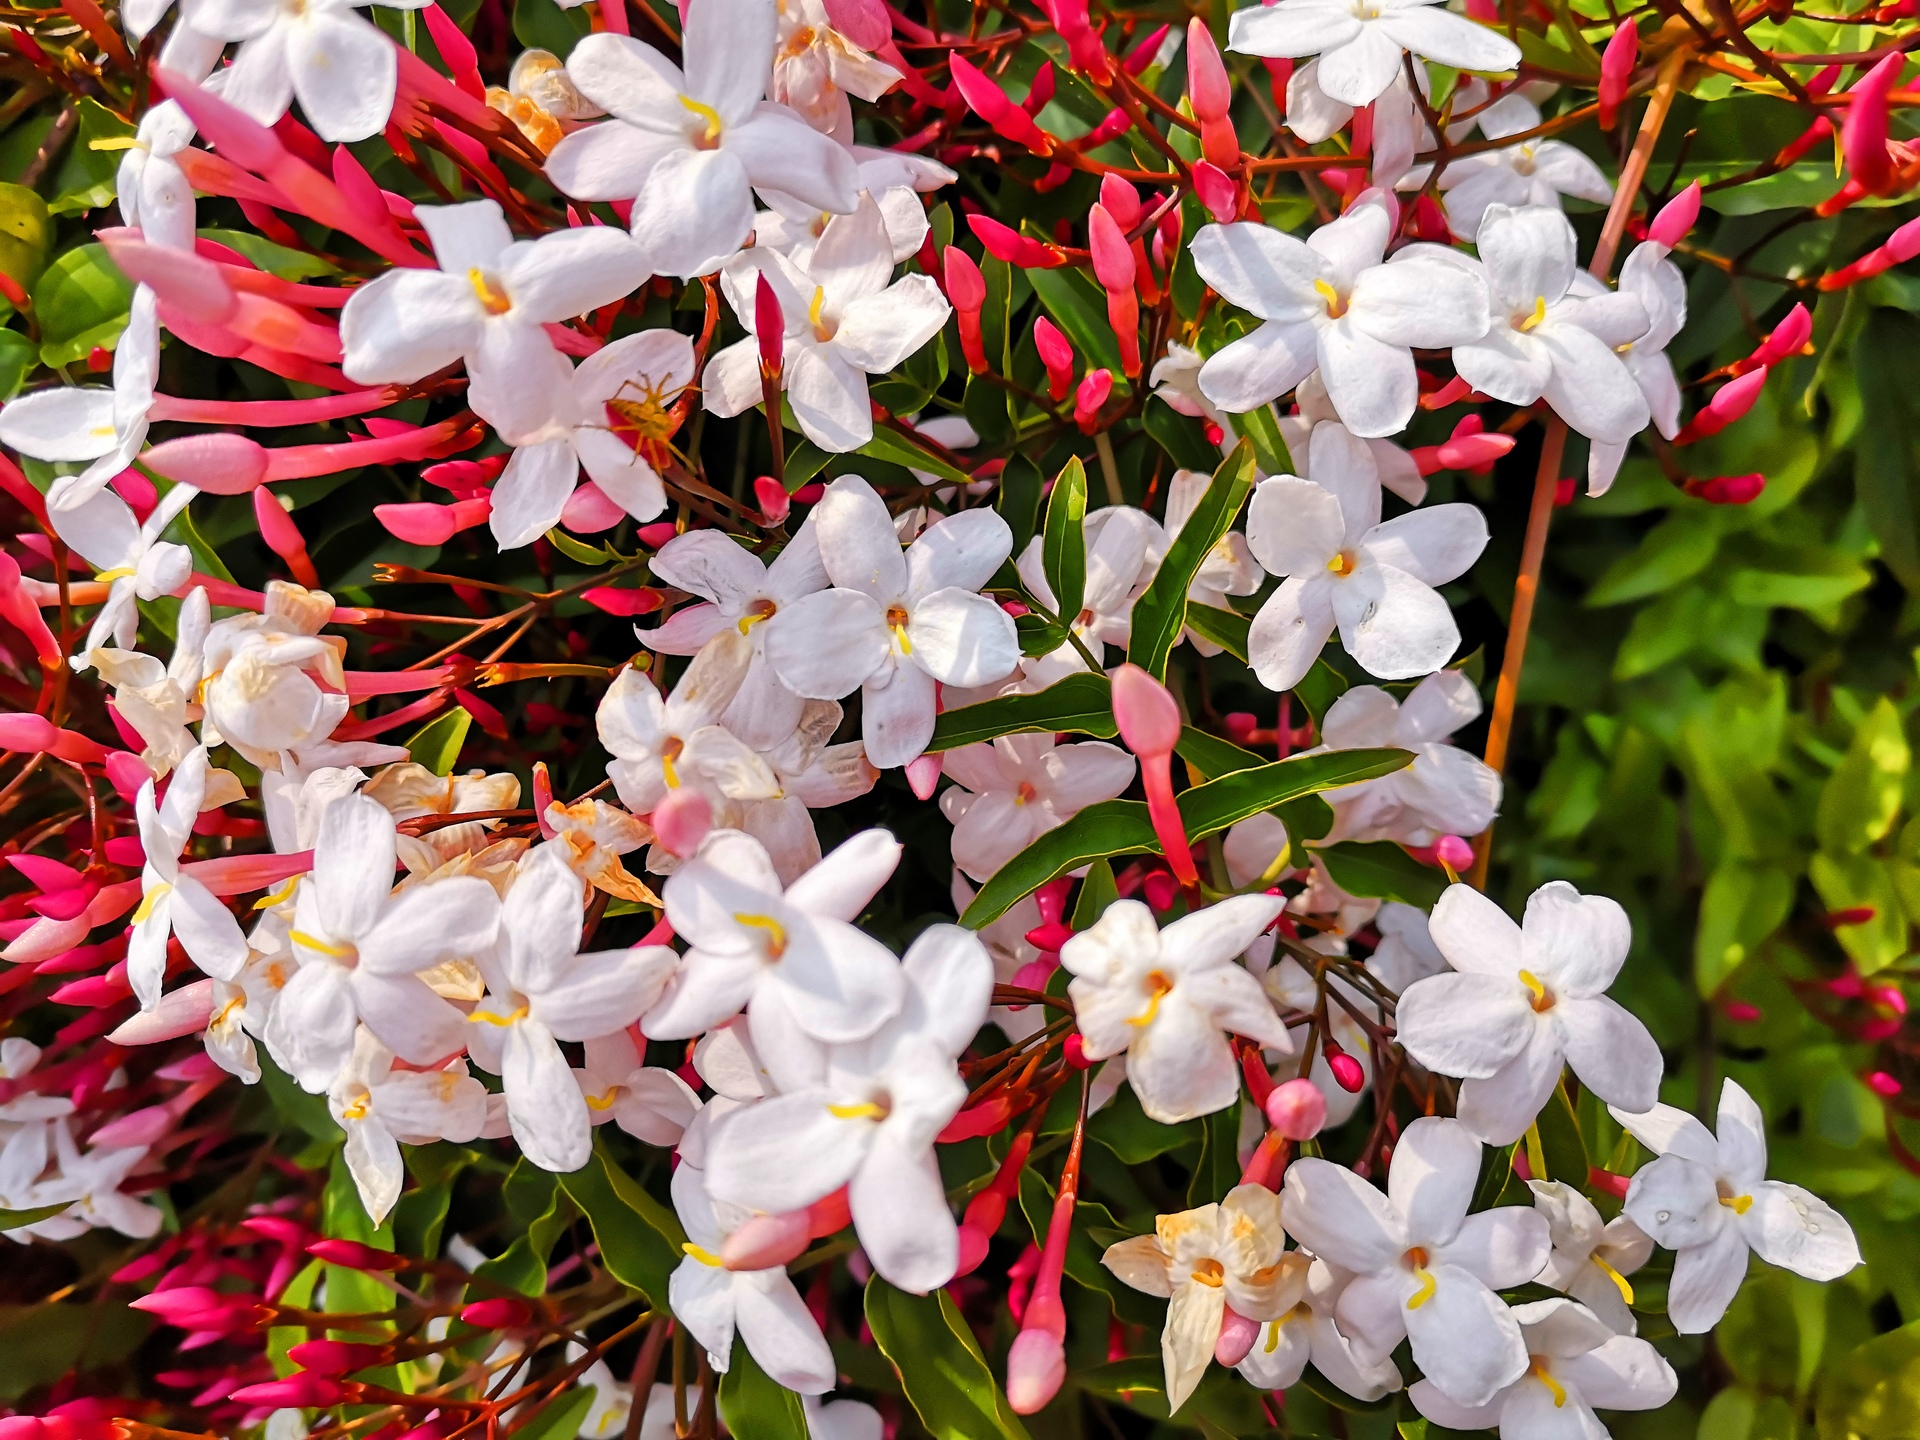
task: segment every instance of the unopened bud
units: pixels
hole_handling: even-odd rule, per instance
[[[932,753],[918,756],[904,767],[906,779],[916,798],[923,801],[930,799],[934,793],[943,768],[942,754]]]
[[[340,1376],[387,1362],[392,1354],[386,1347],[326,1339],[304,1341],[291,1347],[287,1356],[304,1370],[320,1375]]]
[[[1100,411],[1111,395],[1113,384],[1111,372],[1103,367],[1089,372],[1081,381],[1076,390],[1074,420],[1084,433],[1091,434],[1095,431]]]
[[[1066,263],[1067,257],[1060,247],[1027,237],[1001,222],[983,214],[972,214],[967,217],[969,227],[988,253],[1018,268],[1029,269],[1056,268]]]
[[[954,83],[969,107],[999,135],[1042,156],[1052,154],[1053,141],[1020,106],[1016,105],[994,81],[956,51],[950,56],[949,67]]]
[[[1325,1096],[1309,1078],[1295,1078],[1275,1087],[1268,1097],[1264,1109],[1269,1123],[1286,1139],[1296,1141],[1311,1139],[1324,1127],[1328,1108]]]
[[[1719,389],[1708,402],[1674,438],[1675,445],[1687,445],[1716,434],[1744,416],[1752,407],[1765,385],[1769,372],[1763,366],[1733,379]]]
[[[1902,53],[1887,55],[1853,87],[1841,132],[1841,148],[1850,176],[1870,194],[1884,189],[1893,175],[1893,162],[1888,146],[1889,94],[1897,82],[1906,58]]]
[[[1866,1075],[1863,1080],[1870,1089],[1883,1098],[1890,1099],[1902,1093],[1903,1087],[1902,1082],[1885,1070],[1876,1070]]]
[[[1599,122],[1602,128],[1611,130],[1615,123],[1620,105],[1627,95],[1639,48],[1639,38],[1635,20],[1629,19],[1620,22],[1602,55],[1598,86]]]
[[[757,476],[753,485],[755,498],[765,523],[770,526],[784,522],[790,512],[791,496],[782,484],[771,476]]]
[[[284,1379],[241,1387],[233,1391],[229,1398],[254,1407],[281,1409],[324,1409],[340,1403],[349,1393],[349,1387],[338,1379],[302,1370]]]
[[[1795,305],[1755,351],[1747,363],[1750,367],[1763,368],[1770,367],[1802,353],[1810,340],[1812,332],[1812,317],[1803,302]],[[1920,241],[1920,227],[1916,227],[1916,239]]]
[[[1073,388],[1074,352],[1070,343],[1054,323],[1048,317],[1042,316],[1035,320],[1034,333],[1036,348],[1046,368],[1050,396],[1056,403],[1065,400]]]
[[[269,457],[267,450],[246,436],[225,432],[210,432],[165,441],[148,449],[142,458],[144,465],[163,477],[212,494],[237,495],[254,489],[266,479]]]
[[[459,1313],[461,1322],[480,1329],[503,1329],[524,1327],[534,1319],[534,1310],[527,1301],[514,1297],[497,1297],[467,1304]]]
[[[1475,858],[1471,843],[1459,835],[1442,835],[1434,845],[1435,858],[1444,867],[1456,873],[1463,873],[1471,867]]]
[[[683,786],[668,792],[649,817],[659,843],[671,853],[682,859],[693,855],[712,827],[712,807],[706,796],[697,790]]]
[[[1130,230],[1140,223],[1144,213],[1138,194],[1133,185],[1117,174],[1109,173],[1102,179],[1099,189],[1099,204],[1106,209],[1122,230]]]
[[[1144,758],[1170,755],[1178,742],[1183,727],[1178,706],[1169,690],[1144,669],[1134,664],[1124,664],[1113,672],[1111,686],[1113,712],[1123,741],[1135,754]]]
[[[1717,477],[1704,480],[1689,479],[1684,487],[1687,493],[1712,504],[1743,505],[1750,503],[1762,493],[1766,483],[1764,475],[1758,472],[1744,475]]]
[[[785,321],[779,298],[766,274],[758,274],[755,295],[755,328],[761,372],[764,377],[779,377],[783,366]]]
[[[1069,1066],[1076,1070],[1088,1070],[1100,1062],[1086,1057],[1084,1039],[1078,1031],[1069,1034],[1063,1045],[1063,1054]]]
[[[1059,1391],[1066,1375],[1063,1342],[1041,1327],[1021,1330],[1010,1349],[1007,1364],[1006,1392],[1010,1406],[1017,1414],[1028,1415],[1036,1413],[1047,1405]]]
[[[1195,163],[1192,171],[1195,194],[1215,221],[1222,224],[1232,223],[1237,217],[1236,202],[1237,195],[1233,180],[1221,169],[1211,161],[1203,160]]]
[[[987,297],[986,281],[976,262],[957,246],[949,245],[943,253],[943,269],[947,294],[955,310],[963,352],[970,371],[975,374],[985,373],[989,367],[984,345],[981,313]]]
[[[1702,202],[1702,188],[1696,180],[1666,204],[1649,224],[1648,239],[1670,250],[1676,247],[1696,223]]]
[[[1366,1082],[1365,1070],[1358,1060],[1329,1041],[1326,1046],[1328,1066],[1336,1082],[1349,1094],[1361,1092]]]
[[[1259,1323],[1240,1314],[1230,1306],[1224,1312],[1214,1351],[1215,1361],[1224,1367],[1236,1367],[1250,1352],[1262,1329]]]
[[[347,1239],[321,1239],[306,1245],[306,1253],[329,1264],[344,1268],[365,1271],[388,1271],[400,1268],[405,1264],[404,1258],[392,1252]]]

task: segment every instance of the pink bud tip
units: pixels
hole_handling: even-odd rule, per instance
[[[1630,1187],[1631,1177],[1594,1167],[1590,1169],[1588,1180],[1588,1189],[1596,1190],[1624,1200]],[[1521,1151],[1517,1149],[1515,1153],[1519,1155]]]
[[[1442,865],[1455,872],[1464,872],[1473,864],[1474,854],[1471,844],[1462,837],[1455,835],[1444,835],[1434,845],[1435,857]]]
[[[645,587],[633,589],[600,585],[584,591],[581,598],[606,613],[628,618],[651,613],[661,608],[664,598],[660,591]]]
[[[1764,1013],[1760,1007],[1749,1002],[1731,999],[1724,1002],[1721,1007],[1722,1013],[1730,1022],[1738,1024],[1755,1024],[1763,1018]]]
[[[658,841],[671,853],[684,859],[693,855],[712,827],[712,809],[707,797],[699,791],[683,786],[671,791],[655,808],[650,818]]]
[[[1058,966],[1058,955],[1050,951],[1018,968],[1010,982],[1014,987],[1031,990],[1044,990]]]
[[[1188,90],[1195,118],[1203,122],[1219,122],[1227,117],[1232,98],[1231,82],[1213,37],[1204,19],[1196,15],[1189,22],[1187,41]]]
[[[1262,1329],[1259,1322],[1246,1318],[1230,1307],[1224,1313],[1214,1352],[1215,1361],[1225,1367],[1236,1367],[1251,1351]]]
[[[1144,214],[1138,193],[1133,185],[1117,174],[1110,173],[1102,179],[1099,189],[1099,203],[1124,230],[1130,230],[1140,222]]]
[[[1812,317],[1804,303],[1797,303],[1774,329],[1752,357],[1753,362],[1763,367],[1770,367],[1803,352],[1812,335]],[[1916,237],[1920,239],[1920,228],[1916,228]]]
[[[1900,1094],[1904,1087],[1896,1077],[1883,1070],[1871,1072],[1864,1077],[1866,1085],[1882,1098],[1891,1098]]]
[[[10,714],[0,714],[0,749],[22,753],[43,753],[53,748],[59,736],[59,730],[46,718],[36,714],[22,712]]]
[[[674,521],[659,521],[639,528],[636,535],[642,545],[649,549],[657,550],[676,537],[679,532]]]
[[[1688,492],[1711,504],[1742,505],[1749,503],[1761,494],[1766,483],[1764,474],[1755,473],[1747,475],[1716,477],[1703,481],[1690,481],[1686,487]]]
[[[232,1392],[230,1398],[251,1406],[271,1408],[326,1408],[339,1403],[348,1393],[344,1384],[330,1377],[303,1371],[281,1380],[241,1387]]]
[[[1095,277],[1107,291],[1130,290],[1134,284],[1136,269],[1133,255],[1119,224],[1104,205],[1097,204],[1090,209],[1088,225],[1090,251]]]
[[[766,373],[779,373],[783,357],[785,323],[779,298],[765,274],[761,273],[757,279],[755,298],[755,330],[761,367]]]
[[[165,441],[147,450],[141,460],[154,472],[166,478],[212,494],[237,495],[252,490],[266,479],[270,452],[257,443],[239,434],[213,432]]]
[[[1249,743],[1258,727],[1258,718],[1250,712],[1230,712],[1222,716],[1222,723],[1228,738],[1236,744],[1244,746]]]
[[[1329,1068],[1337,1083],[1348,1093],[1357,1093],[1364,1087],[1366,1080],[1364,1069],[1355,1057],[1343,1051],[1336,1051],[1329,1043],[1327,1060]]]
[[[398,1269],[404,1262],[402,1258],[389,1251],[347,1239],[321,1239],[306,1245],[306,1252],[326,1263],[344,1268],[366,1271]]]
[[[977,1228],[963,1225],[958,1230],[959,1248],[959,1261],[956,1271],[956,1278],[970,1274],[982,1264],[987,1257],[991,1237]]]
[[[986,280],[977,263],[965,251],[950,244],[942,253],[943,272],[948,298],[957,310],[978,312],[985,303],[987,296]]]
[[[935,791],[943,767],[943,756],[939,754],[922,754],[905,766],[905,775],[911,789],[917,799],[924,801],[931,798]]]
[[[756,502],[767,525],[776,525],[784,522],[790,512],[792,497],[782,484],[771,476],[757,476],[753,486]]]
[[[1164,912],[1170,909],[1179,893],[1179,882],[1168,870],[1157,870],[1147,875],[1142,884],[1142,894],[1147,904],[1156,912]]]
[[[1113,384],[1111,372],[1104,368],[1091,371],[1081,380],[1075,394],[1075,421],[1084,432],[1093,433],[1100,411],[1111,395]]]
[[[373,508],[375,517],[388,532],[396,538],[410,544],[430,547],[444,544],[458,529],[454,507],[430,502],[413,502],[377,505]]]
[[[720,1253],[722,1264],[728,1271],[759,1271],[785,1265],[805,1250],[810,1238],[810,1216],[806,1209],[786,1213],[753,1216],[727,1236]]]
[[[1696,223],[1701,206],[1702,194],[1700,183],[1695,181],[1665,205],[1649,225],[1648,235],[1650,240],[1669,249],[1676,247]]]
[[[1920,255],[1920,217],[1907,222],[1894,231],[1883,247],[1897,263],[1904,263]]]
[[[1326,1121],[1327,1107],[1325,1096],[1310,1079],[1295,1078],[1275,1087],[1268,1097],[1264,1108],[1268,1122],[1288,1140],[1297,1141],[1310,1139],[1319,1133]]]
[[[1234,182],[1224,171],[1210,161],[1202,160],[1193,165],[1194,192],[1214,220],[1221,224],[1231,223],[1236,217],[1236,196]]]
[[[1084,1038],[1077,1031],[1069,1034],[1063,1045],[1063,1054],[1070,1067],[1076,1070],[1085,1070],[1090,1069],[1099,1062],[1088,1058],[1085,1053]]]
[[[462,1322],[479,1329],[505,1329],[525,1326],[533,1319],[534,1311],[526,1301],[511,1297],[498,1297],[472,1303],[464,1307],[458,1315]]]
[[[1182,723],[1177,703],[1168,689],[1145,670],[1133,664],[1125,664],[1112,673],[1111,686],[1113,712],[1124,743],[1142,758],[1170,755],[1180,738]]]
[[[1028,943],[1043,951],[1058,952],[1075,933],[1071,926],[1059,921],[1044,922],[1028,931],[1024,937]]]
[[[1006,1390],[1010,1406],[1017,1414],[1028,1415],[1036,1413],[1047,1405],[1060,1390],[1066,1372],[1063,1343],[1044,1329],[1031,1328],[1021,1330],[1008,1354]]]
[[[319,1375],[340,1376],[381,1363],[388,1358],[388,1352],[381,1346],[324,1339],[302,1342],[291,1347],[287,1355],[304,1370]]]

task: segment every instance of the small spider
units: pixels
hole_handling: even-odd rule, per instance
[[[644,375],[635,380],[627,380],[605,404],[609,431],[658,469],[663,466],[672,449],[669,441],[684,421],[688,399],[698,388],[690,383],[669,391]],[[626,398],[629,390],[637,391],[639,398]]]

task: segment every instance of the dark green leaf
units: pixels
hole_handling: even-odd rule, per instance
[[[1179,468],[1209,472],[1217,467],[1219,450],[1207,441],[1199,419],[1179,412],[1163,401],[1156,403],[1149,401],[1142,411],[1142,422],[1147,432],[1168,454]]]
[[[882,424],[876,424],[873,438],[858,450],[858,454],[900,465],[909,469],[930,473],[940,479],[964,485],[972,482],[973,477],[897,431]]]
[[[126,325],[133,292],[132,284],[107,258],[103,245],[86,243],[55,258],[40,277],[33,290],[34,314],[41,328],[41,360],[48,366],[66,366],[84,358],[96,347],[112,347]]]
[[[1249,412],[1232,417],[1235,428],[1252,446],[1257,464],[1263,475],[1272,476],[1296,473],[1287,444],[1271,405],[1262,405]]]
[[[1226,740],[1190,726],[1184,726],[1175,750],[1187,764],[1194,784],[1226,774],[1254,768],[1264,763],[1260,757]]]
[[[1396,900],[1430,910],[1449,883],[1443,872],[1419,863],[1397,844],[1388,841],[1366,842],[1348,841],[1315,850],[1336,885],[1356,896]]]
[[[1038,466],[1025,454],[1017,454],[1009,459],[1001,475],[996,507],[1012,533],[1011,553],[1015,558],[1022,554],[1037,531],[1044,481]]]
[[[589,1220],[600,1248],[602,1264],[618,1281],[646,1295],[655,1307],[666,1304],[668,1278],[681,1259],[685,1236],[675,1215],[597,1149],[584,1168],[561,1176],[561,1186]]]
[[[1251,447],[1244,440],[1215,471],[1212,482],[1168,549],[1145,593],[1134,603],[1127,660],[1157,678],[1164,678],[1167,658],[1185,627],[1188,607],[1187,596],[1199,568],[1238,517],[1254,482],[1254,465]]]
[[[1190,1177],[1187,1194],[1187,1207],[1194,1208],[1222,1200],[1238,1181],[1241,1171],[1237,1150],[1241,1104],[1237,1097],[1232,1104],[1205,1117],[1200,1126],[1203,1139],[1201,1155]]]
[[[9,329],[0,329],[0,403],[10,400],[19,392],[27,376],[38,363],[38,348],[27,335]]]
[[[1323,722],[1328,708],[1350,687],[1347,679],[1323,659],[1318,659],[1305,677],[1291,691],[1293,699],[1306,709],[1316,724]]]
[[[92,98],[81,98],[76,104],[77,130],[53,183],[56,197],[46,206],[51,215],[74,214],[111,205],[115,199],[117,172],[125,142],[135,134],[134,128]]]
[[[1217,646],[1243,663],[1248,662],[1248,643],[1250,620],[1236,612],[1202,604],[1190,602],[1187,607],[1186,624],[1195,634]]]
[[[1031,732],[1073,732],[1109,739],[1118,733],[1112,710],[1109,682],[1105,676],[1082,673],[1065,677],[1038,693],[1006,696],[941,713],[927,750],[936,753],[1000,736]]]
[[[1578,1190],[1586,1189],[1590,1164],[1588,1152],[1578,1119],[1571,1106],[1563,1086],[1557,1087],[1536,1120],[1541,1139],[1547,1179],[1563,1182]]]
[[[512,1433],[516,1440],[572,1440],[596,1397],[596,1391],[592,1386],[578,1386],[549,1401],[529,1419],[519,1423]]]
[[[775,1382],[760,1367],[743,1341],[736,1338],[726,1373],[720,1377],[717,1397],[719,1416],[733,1436],[759,1440],[808,1440],[809,1430],[800,1396]]]
[[[877,1276],[867,1284],[864,1311],[877,1346],[894,1367],[919,1418],[936,1440],[1027,1440],[1027,1432],[1009,1406],[969,1327],[944,1289],[926,1297],[899,1291]]]
[[[1102,859],[1090,866],[1077,894],[1070,922],[1075,931],[1083,930],[1091,926],[1118,897],[1117,888],[1111,865]]]
[[[803,438],[792,443],[786,455],[783,476],[784,485],[789,494],[815,478],[834,457]]]
[[[339,268],[320,256],[276,244],[253,232],[203,227],[196,234],[239,252],[260,269],[286,280],[297,282],[339,274]]]
[[[513,34],[523,47],[549,50],[563,61],[569,56],[574,45],[589,32],[590,22],[584,11],[563,9],[552,0],[515,0],[512,16]]]
[[[38,193],[24,186],[0,183],[0,270],[23,289],[31,290],[44,267],[52,236],[47,204]],[[12,313],[12,305],[0,298],[0,316]]]
[[[62,1201],[53,1204],[21,1209],[0,1210],[0,1231],[12,1230],[31,1225],[60,1214],[69,1208],[73,1201]]]
[[[1084,593],[1086,556],[1083,523],[1086,506],[1086,478],[1081,460],[1077,456],[1069,460],[1054,483],[1046,512],[1042,553],[1044,576],[1053,596],[1054,612],[1064,624],[1070,625],[1081,609]]]
[[[619,557],[604,546],[587,544],[569,535],[564,531],[556,527],[546,532],[546,539],[571,560],[592,567],[601,567],[616,563]]]
[[[438,776],[446,776],[452,773],[471,725],[471,715],[465,708],[456,706],[445,714],[423,726],[403,742],[413,762],[424,766]]]

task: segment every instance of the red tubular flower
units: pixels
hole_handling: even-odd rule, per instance
[[[1036,319],[1033,332],[1036,346],[1047,372],[1050,396],[1056,402],[1064,401],[1073,388],[1074,352],[1070,343],[1049,318],[1041,316]]]
[[[458,1314],[462,1322],[480,1329],[498,1329],[522,1327],[531,1322],[534,1316],[534,1309],[527,1301],[514,1297],[498,1297],[467,1304]]]
[[[755,297],[755,328],[762,381],[778,385],[783,366],[785,321],[778,296],[765,274],[761,273],[757,278]]]
[[[253,490],[253,505],[260,534],[270,550],[286,561],[296,580],[308,589],[320,589],[319,576],[308,555],[303,537],[278,497],[265,486]]]
[[[1035,75],[1026,98],[1021,107],[1029,116],[1036,116],[1052,99],[1056,89],[1056,74],[1053,64],[1051,60],[1044,63]]]
[[[1087,0],[1051,0],[1044,6],[1061,38],[1068,44],[1072,68],[1104,85],[1113,79],[1116,67],[1100,36],[1092,27]]]
[[[1112,673],[1113,710],[1122,739],[1139,759],[1153,826],[1175,877],[1190,892],[1197,890],[1199,878],[1172,786],[1170,760],[1183,728],[1177,704],[1166,687],[1139,666],[1125,664]]]
[[[1829,291],[1846,288],[1879,274],[1897,264],[1903,263],[1920,254],[1920,220],[1912,220],[1901,226],[1883,244],[1846,267],[1822,277],[1817,283],[1820,290]]]
[[[1746,414],[1755,402],[1764,386],[1769,371],[1762,367],[1732,380],[1718,390],[1709,402],[1674,438],[1674,445],[1687,445],[1716,434]]]
[[[1139,76],[1151,67],[1172,27],[1167,23],[1163,23],[1143,36],[1128,53],[1121,67],[1128,75]]]
[[[1055,141],[1039,128],[1025,110],[1013,102],[995,82],[956,51],[950,58],[950,69],[954,82],[970,109],[999,135],[1042,156],[1051,155]]]
[[[1736,476],[1714,477],[1706,480],[1690,479],[1683,486],[1685,492],[1712,504],[1743,505],[1751,502],[1763,491],[1766,483],[1764,475],[1758,472]]]
[[[390,534],[408,543],[426,546],[439,546],[461,531],[487,523],[491,512],[491,497],[483,495],[445,505],[428,502],[412,502],[378,505],[373,510],[375,517]],[[270,493],[263,488],[255,491],[256,496]]]
[[[947,295],[955,310],[963,352],[970,371],[975,374],[985,373],[989,367],[982,330],[981,313],[987,297],[986,281],[977,263],[958,246],[948,245],[943,254],[943,271]]]
[[[1216,222],[1224,224],[1233,222],[1237,215],[1237,192],[1233,180],[1210,161],[1203,160],[1193,165],[1192,172],[1195,195]]]
[[[969,1203],[959,1228],[960,1258],[955,1278],[972,1273],[986,1258],[990,1241],[1004,1219],[1009,1203],[1018,1193],[1020,1177],[1032,1147],[1033,1131],[1024,1128],[1015,1137],[1004,1160],[989,1185],[975,1195]]]
[[[1062,248],[1024,236],[1003,223],[982,214],[967,215],[968,226],[989,254],[1019,268],[1028,269],[1057,268],[1067,263],[1068,258]]]
[[[1232,85],[1211,32],[1203,19],[1196,15],[1189,21],[1187,41],[1188,91],[1193,113],[1200,126],[1202,151],[1208,161],[1224,170],[1235,168],[1240,161],[1241,150],[1231,117]]]
[[[1702,191],[1699,182],[1695,181],[1666,204],[1648,225],[1648,239],[1670,250],[1677,246],[1696,223],[1702,201]]]
[[[1102,368],[1088,372],[1076,389],[1074,419],[1083,433],[1092,434],[1098,427],[1099,413],[1112,393],[1112,376],[1109,370]]]
[[[1639,48],[1639,38],[1635,21],[1628,19],[1621,22],[1603,51],[1598,85],[1599,123],[1603,129],[1611,130],[1615,125],[1619,108],[1628,91]]]
[[[782,484],[771,476],[762,475],[756,478],[753,486],[755,498],[765,523],[771,526],[783,523],[790,511],[792,497]]]
[[[1849,174],[1871,193],[1880,193],[1892,178],[1893,166],[1888,146],[1888,95],[1895,86],[1906,59],[1902,53],[1886,56],[1853,87],[1841,132],[1841,148]]]
[[[1109,322],[1119,344],[1123,372],[1129,377],[1138,377],[1142,368],[1139,341],[1139,320],[1135,257],[1117,221],[1104,205],[1096,204],[1089,213],[1089,244],[1095,275],[1106,291]]]
[[[1807,353],[1812,331],[1812,318],[1805,305],[1797,303],[1751,355],[1734,364],[1731,371],[1734,376],[1743,375],[1755,369],[1772,367],[1791,357]]]
[[[1454,469],[1483,473],[1514,447],[1515,438],[1504,434],[1484,432],[1478,415],[1470,415],[1460,420],[1450,438],[1438,445],[1417,447],[1410,453],[1423,476],[1445,469]]]
[[[1136,188],[1117,174],[1110,173],[1102,178],[1099,190],[1099,202],[1115,220],[1123,231],[1132,231],[1144,217],[1144,211]]]
[[[365,1271],[386,1271],[402,1268],[406,1259],[388,1250],[384,1250],[358,1242],[344,1239],[329,1238],[314,1241],[305,1247],[308,1254],[328,1264],[344,1268]]]

